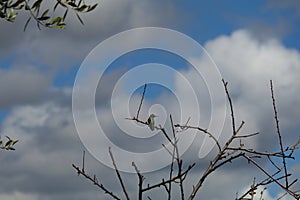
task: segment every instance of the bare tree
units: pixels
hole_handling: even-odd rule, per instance
[[[280,129],[278,115],[275,100],[273,85],[272,80],[270,83],[271,96],[273,105],[277,135],[279,142],[279,152],[273,152],[261,151],[246,147],[247,139],[255,137],[260,134],[259,132],[240,135],[240,132],[246,122],[242,121],[237,127],[236,122],[233,104],[228,87],[228,83],[222,80],[230,107],[232,132],[230,137],[223,143],[219,142],[207,129],[200,127],[190,125],[188,119],[186,124],[174,124],[171,114],[169,117],[171,125],[171,134],[168,134],[165,128],[160,125],[154,128],[159,130],[171,145],[171,150],[166,145],[162,144],[166,151],[169,153],[171,161],[170,168],[168,172],[168,179],[163,179],[156,183],[151,183],[145,184],[145,177],[137,166],[133,161],[132,165],[138,178],[138,199],[141,200],[145,197],[147,192],[156,188],[163,188],[167,195],[167,199],[172,199],[172,192],[176,188],[172,185],[178,185],[180,196],[173,199],[190,200],[194,199],[205,182],[213,172],[227,164],[231,163],[238,159],[244,159],[250,164],[254,166],[260,172],[265,175],[265,179],[257,182],[255,176],[251,187],[243,194],[236,194],[235,200],[250,200],[259,195],[261,200],[267,185],[274,184],[284,191],[284,195],[278,199],[286,195],[290,195],[296,199],[300,199],[300,190],[292,190],[292,186],[298,181],[291,179],[291,174],[288,170],[286,159],[294,159],[293,155],[295,150],[299,148],[300,138],[296,143],[289,146],[284,146]],[[187,175],[197,163],[189,163],[185,169],[183,166],[183,161],[179,155],[178,140],[177,133],[188,130],[189,129],[195,129],[210,137],[216,144],[218,151],[212,160],[208,164],[205,170],[199,177],[189,194],[185,192],[186,185],[184,184],[187,179]],[[83,155],[83,160],[81,168],[73,164],[72,165],[76,172],[92,182],[107,194],[114,199],[123,199],[117,195],[103,185],[95,175],[92,178],[85,170],[85,160]],[[149,125],[149,122],[139,118],[139,114],[141,109],[146,91],[147,85],[145,84],[140,103],[138,107],[136,116],[128,118],[127,119],[143,125]],[[114,168],[126,199],[130,199],[123,180],[113,156],[111,149],[109,149],[109,154],[113,163]],[[267,162],[275,171],[265,167],[261,162]],[[261,192],[257,192],[259,186],[265,187]],[[148,195],[147,199],[152,199]]]

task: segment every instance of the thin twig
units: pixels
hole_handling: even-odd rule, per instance
[[[295,198],[298,199],[300,198],[300,195],[299,195],[288,189],[289,188],[283,185],[276,179],[271,175],[261,166],[254,160],[250,157],[245,154],[243,154],[243,157],[247,159],[248,161],[252,163],[262,172],[268,177],[272,180],[285,191]],[[284,175],[286,176],[290,176],[290,174],[286,174],[288,175]]]
[[[115,160],[114,159],[113,154],[111,150],[111,147],[109,147],[109,152],[111,159],[113,163],[114,168],[117,175],[118,179],[120,183],[125,196],[127,200],[131,200],[130,199],[127,192],[121,176],[116,164]]]
[[[96,177],[96,176],[95,174],[93,178],[91,177],[86,173],[85,172],[84,168],[85,164],[85,151],[83,151],[83,158],[82,169],[81,169],[74,164],[72,164],[72,166],[76,171],[79,177],[79,175],[81,175],[85,177],[87,179],[91,181],[95,185],[101,189],[107,194],[110,195],[113,199],[122,200],[112,192],[106,188],[103,184],[99,183]]]
[[[259,132],[254,133],[245,135],[236,135],[235,138],[247,138],[255,136],[259,134]]]
[[[173,153],[169,150],[165,144],[162,144],[162,145],[164,148],[168,153],[171,157],[173,157]],[[173,158],[173,160],[174,160],[174,159]]]
[[[82,171],[85,172],[85,151],[83,151],[83,156],[82,167]]]
[[[273,161],[271,156],[267,156],[268,159],[273,166],[278,170],[283,170],[278,166],[277,165],[274,161]]]
[[[172,140],[170,138],[164,128],[160,126],[160,127],[157,126],[153,127],[157,130],[163,131],[162,132],[168,141],[172,144],[173,144]],[[148,125],[148,122],[144,121],[141,120],[135,117],[131,117],[133,118],[126,118],[124,119],[136,121],[138,123],[145,124],[143,125]]]
[[[283,146],[281,134],[279,125],[278,114],[277,112],[275,100],[273,88],[273,83],[271,79],[270,82],[270,86],[272,99],[274,112],[276,125],[278,137],[280,145],[280,147],[282,154],[282,160],[284,168],[284,172],[286,176],[285,183],[286,183],[286,187],[287,189],[289,184],[288,181],[287,173],[288,175],[286,164],[286,160]]]
[[[249,194],[253,192],[260,186],[264,186],[274,182],[272,179],[268,178],[267,178],[263,180],[258,183],[252,185],[248,191],[247,191],[242,195],[238,198],[237,196],[236,200],[241,200],[246,199],[243,197],[245,197]],[[273,175],[272,173],[272,177],[276,177],[274,176],[276,175],[281,171],[279,171],[275,172]],[[278,180],[278,181],[284,178],[284,176],[280,177],[275,179]]]
[[[211,133],[206,130],[208,129],[204,129],[200,127],[199,127],[184,125],[183,126],[178,124],[177,124],[175,125],[174,126],[174,127],[178,127],[182,129],[196,129],[206,134],[215,141],[215,142],[218,147],[219,151],[221,151],[221,146],[216,138]]]
[[[224,79],[222,79],[223,84],[227,95],[227,99],[228,99],[231,112],[231,116],[233,133],[231,137],[228,140],[223,147],[222,149],[219,144],[218,148],[221,149],[219,152],[215,157],[210,163],[210,164],[202,175],[198,182],[197,182],[196,186],[194,186],[192,191],[188,199],[191,200],[195,198],[196,194],[200,188],[203,184],[207,177],[216,169],[215,166],[223,157],[224,153],[235,138],[235,137],[244,124],[243,120],[240,126],[239,125],[238,131],[236,131],[235,122],[235,118],[233,110],[233,107],[231,99],[229,92],[227,88],[227,82],[224,81]],[[222,164],[223,165],[218,165],[220,166],[224,165]],[[240,156],[239,154],[238,157]]]
[[[145,84],[143,90],[142,98],[141,99],[138,109],[136,117],[138,120],[139,116],[139,115],[141,108],[144,98],[144,97],[146,90],[147,84]]]
[[[242,151],[258,155],[267,156],[278,157],[282,157],[282,153],[280,152],[271,153],[265,152],[256,151],[252,149],[249,149],[241,147],[229,147],[226,149],[231,150],[238,151]]]
[[[228,82],[224,82],[226,81],[223,79],[222,80],[224,87],[228,100],[229,104],[230,104],[231,116],[232,125],[233,135],[236,135],[236,130],[235,123],[234,112],[232,102],[227,86]]]
[[[91,181],[95,185],[101,189],[107,194],[110,195],[113,199],[122,200],[114,194],[109,190],[102,184],[100,184],[96,178],[95,179],[95,175],[94,178],[92,178],[78,167],[76,165],[72,164],[72,167],[77,171],[78,175],[82,175],[87,179]]]
[[[161,130],[164,135],[169,142],[174,146],[174,143],[178,142],[175,140],[173,143],[172,141],[163,127],[155,127],[156,129]]]
[[[171,161],[169,176],[169,179],[172,179],[173,175],[174,164],[175,154],[175,148],[173,145],[173,151],[171,155],[172,156]],[[171,193],[172,189],[172,181],[171,183],[170,181],[169,186],[167,190],[168,196],[168,200],[171,200],[171,196],[172,192]],[[170,151],[165,147],[165,148],[167,151],[168,152]],[[163,146],[165,146],[164,144]]]
[[[173,182],[180,178],[181,177],[187,176],[186,175],[195,165],[195,163],[191,164],[193,165],[189,165],[187,169],[180,174],[179,173],[176,177],[175,175],[172,179],[167,180],[163,180],[159,183],[153,185],[149,185],[145,188],[143,188],[142,192],[143,190],[143,192],[151,190],[155,188],[161,187],[162,186],[171,182]]]
[[[240,152],[239,154],[232,156],[229,158],[219,163],[213,167],[212,166],[211,171],[214,171],[222,166],[227,163],[230,163],[234,160],[242,156],[244,153]]]
[[[140,172],[140,171],[134,162],[132,162],[132,166],[133,166],[135,170],[137,175],[138,175],[139,182],[138,185],[139,189],[138,194],[138,199],[141,200],[142,200],[143,189],[142,187],[144,179],[144,177]]]
[[[174,124],[173,122],[172,115],[170,115],[170,119],[171,125],[174,141],[174,146],[176,155],[176,159],[178,167],[178,174],[181,174],[182,170],[182,160],[180,159],[178,146],[177,144],[177,140],[174,128]],[[181,199],[183,200],[185,199],[184,196],[183,179],[181,176],[179,179],[180,183],[179,183],[181,195]]]

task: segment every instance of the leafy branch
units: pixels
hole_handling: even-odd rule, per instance
[[[14,140],[9,137],[10,136],[5,136],[7,139],[8,141],[4,144],[6,145],[3,145],[3,141],[4,140],[0,139],[0,149],[9,150],[15,150],[14,145],[20,140]]]
[[[39,29],[41,28],[41,26],[48,28],[65,28],[66,26],[65,20],[70,10],[74,12],[81,24],[85,24],[84,23],[79,14],[84,13],[88,13],[92,11],[97,7],[97,3],[90,5],[86,4],[84,0],[56,0],[52,10],[53,14],[50,16],[49,12],[50,8],[43,9],[44,0],[37,0],[33,1],[27,0],[0,0],[0,18],[10,22],[14,22],[18,14],[18,11],[24,11],[30,14],[24,26],[24,31],[25,31],[31,19],[35,20]],[[59,16],[54,15],[58,7],[64,9],[63,15]]]

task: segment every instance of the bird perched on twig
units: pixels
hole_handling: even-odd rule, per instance
[[[153,132],[155,128],[155,123],[154,118],[157,117],[159,117],[153,114],[151,114],[148,119],[147,121],[148,123],[149,128],[150,128]]]

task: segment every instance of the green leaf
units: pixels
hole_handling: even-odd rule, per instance
[[[48,16],[43,16],[38,18],[36,18],[40,21],[44,21],[50,19],[50,17]]]
[[[16,149],[12,147],[8,147],[7,150],[14,150]]]
[[[63,21],[56,24],[59,26],[66,26],[66,25]]]
[[[46,16],[49,11],[49,9],[48,9],[44,11],[42,15],[42,17]]]
[[[64,22],[67,15],[68,11],[68,10],[67,8],[63,16],[63,20]]]
[[[13,141],[12,140],[8,140],[10,141],[6,142],[5,147],[7,147],[11,146]]]
[[[65,29],[65,25],[54,25],[56,26],[51,26],[51,28],[64,29]]]
[[[28,25],[31,19],[31,17],[29,17],[26,22],[24,26],[24,30],[23,31],[25,32]]]
[[[88,12],[89,12],[95,9],[98,5],[99,4],[94,4],[93,6],[89,6],[89,7],[87,11]]]
[[[84,24],[84,23],[82,19],[80,17],[78,13],[76,13],[76,15],[78,19],[81,23],[83,26]]]
[[[37,22],[37,26],[40,31],[41,29],[40,24],[41,23]]]
[[[62,4],[61,0],[57,0],[57,4],[58,3],[63,7],[67,8],[67,7],[63,2]]]
[[[5,18],[6,16],[1,10],[0,12],[0,16],[1,18]]]
[[[73,2],[68,2],[68,6],[69,5],[73,7],[77,7],[77,5]]]
[[[16,14],[14,11],[13,7],[11,10],[10,8],[10,11],[7,16],[7,17],[9,21],[13,21],[17,15]]]
[[[51,26],[52,24],[56,24],[62,21],[62,18],[61,17],[57,17],[53,19],[50,21]]]
[[[19,10],[20,10],[24,8],[25,6],[26,5],[22,4],[17,7],[15,8]]]
[[[30,8],[27,4],[25,6],[25,10],[30,10]]]
[[[35,1],[36,2],[32,5],[31,9],[35,9],[35,10],[39,8],[40,8],[42,1],[43,0],[39,0]]]
[[[25,1],[23,0],[19,0],[10,5],[10,7],[16,8],[17,7],[22,3]],[[24,5],[23,4],[23,6],[24,6]]]
[[[87,8],[89,7],[87,5],[83,5],[79,7],[74,9],[75,11],[82,12]]]
[[[14,145],[20,140],[13,140],[12,145]]]

